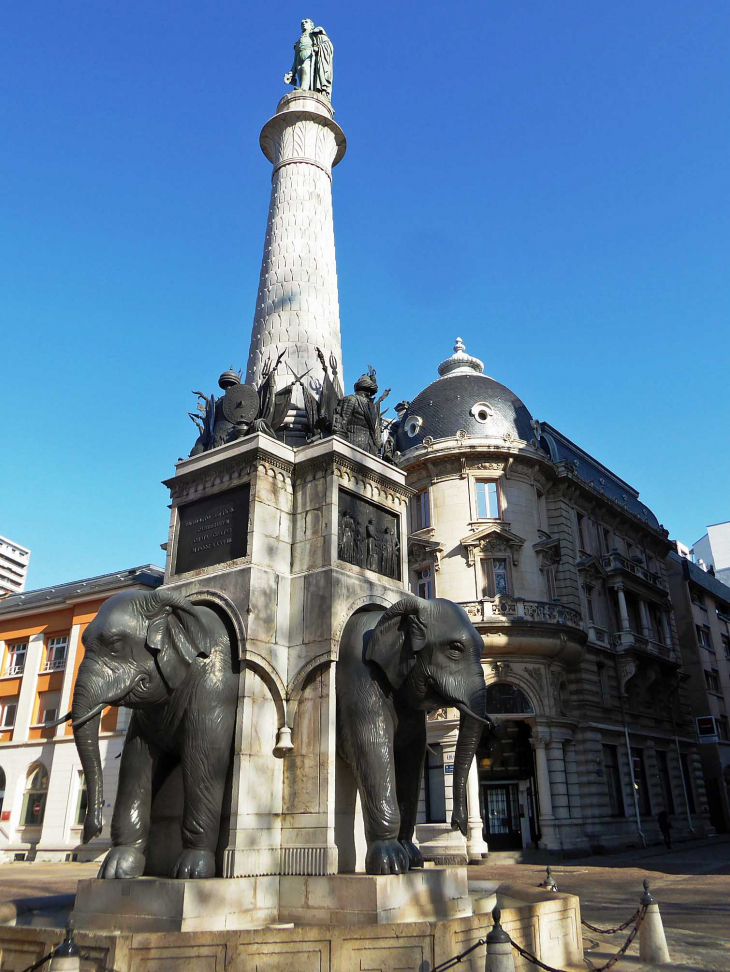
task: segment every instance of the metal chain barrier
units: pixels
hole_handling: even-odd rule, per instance
[[[636,922],[624,944],[615,955],[610,958],[603,966],[593,968],[590,972],[608,972],[625,953],[633,942],[639,930],[647,909],[647,905],[642,905],[636,916]],[[519,954],[530,962],[547,972],[566,972],[566,970],[556,969],[542,962],[535,956],[520,946],[510,938],[510,942]]]
[[[608,934],[624,930],[634,921],[634,926],[620,949],[604,965],[592,969],[591,972],[608,972],[626,952],[636,937],[646,913],[647,905],[643,903],[636,913],[625,923],[613,929],[605,930],[596,928],[585,922],[581,922],[592,930],[604,934]],[[480,939],[465,951],[447,960],[433,969],[432,972],[444,972],[453,968],[471,953],[481,946],[487,944],[487,939]],[[546,972],[567,972],[567,970],[557,969],[544,963],[534,955],[514,941],[511,937],[507,935],[511,946],[526,960]]]
[[[53,952],[50,952],[32,965],[21,971],[24,972],[35,972],[43,965],[53,957]]]
[[[593,932],[603,934],[613,934],[624,930],[636,921],[639,914],[639,908],[626,922],[625,922],[613,928],[602,929],[591,924],[584,919],[581,919],[581,924],[583,925]]]
[[[481,946],[486,944],[486,939],[480,939],[474,944],[462,953],[447,960],[443,963],[433,969],[432,972],[445,972],[458,964],[467,956]]]

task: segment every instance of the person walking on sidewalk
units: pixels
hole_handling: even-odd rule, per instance
[[[663,837],[667,850],[671,851],[671,834],[672,824],[666,809],[663,809],[657,816],[657,822]]]

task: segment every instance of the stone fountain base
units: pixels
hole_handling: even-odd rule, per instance
[[[415,921],[404,916],[418,908],[428,909],[426,887],[460,892],[462,867],[424,870],[424,883],[401,884],[400,891],[389,885],[404,878],[377,878],[370,885],[359,881],[362,875],[340,876],[346,880],[302,878],[299,893],[286,907],[325,901],[316,880],[331,881],[332,894],[344,894],[342,901],[333,896],[317,922],[285,925],[273,922],[259,928],[186,931],[146,931],[126,924],[137,906],[130,903],[138,894],[144,899],[154,881],[102,882],[119,889],[119,902],[125,901],[126,912],[110,916],[110,927],[95,931],[79,930],[74,934],[85,955],[85,972],[102,972],[110,967],[121,972],[239,972],[258,969],[273,972],[357,972],[364,968],[390,970],[433,968],[486,936],[492,926],[491,909],[498,903],[502,909],[501,923],[513,939],[555,968],[584,968],[580,929],[580,906],[577,896],[494,882],[477,882],[469,888],[471,916]],[[0,927],[0,968],[18,972],[49,952],[63,937],[60,927]],[[214,901],[218,883],[238,887],[239,880],[155,883],[198,885],[199,897],[186,891],[170,900],[192,920],[194,907],[205,909],[205,887]],[[478,947],[459,966],[467,972],[484,972],[485,946]],[[362,924],[375,910],[382,918],[389,909],[403,918]],[[529,966],[516,955],[516,972],[528,972]],[[233,914],[240,914],[247,903],[235,901],[232,893]],[[83,888],[76,906],[90,903]],[[427,874],[444,874],[429,886]],[[172,906],[158,907],[159,916],[166,908],[170,919]],[[140,891],[121,894],[124,886]],[[346,918],[345,924],[331,921]]]
[[[253,928],[281,922],[311,925],[362,925],[417,921],[430,921],[471,916],[473,909],[467,886],[466,867],[416,869],[404,875],[345,874],[322,876],[270,876],[196,881],[153,878],[140,878],[132,881],[84,880],[79,882],[73,916],[74,928],[93,930],[136,931],[204,931]]]

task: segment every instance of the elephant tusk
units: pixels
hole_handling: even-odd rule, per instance
[[[44,728],[48,728],[55,727],[70,720],[72,717],[72,712],[70,711],[63,716],[53,721],[48,723],[44,723]]]
[[[110,703],[106,702],[102,702],[73,722],[71,724],[72,728],[74,729],[78,728],[94,718],[106,708]]]
[[[466,704],[455,702],[452,704],[463,714],[491,728],[494,725],[491,719],[487,718],[482,718],[472,711]]]

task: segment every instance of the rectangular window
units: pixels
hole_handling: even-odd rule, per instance
[[[594,589],[591,585],[585,585],[584,587],[588,616],[590,622],[594,623],[595,620],[594,615],[594,605],[593,601]]]
[[[8,645],[8,651],[5,675],[22,675],[25,667],[28,646],[27,642]]]
[[[583,513],[576,512],[579,548],[584,551],[588,551],[587,540],[586,518]]]
[[[0,703],[0,729],[6,730],[14,728],[17,712],[17,699],[11,699]]]
[[[498,519],[500,516],[498,485],[496,481],[477,480],[475,485],[476,491],[477,519]]]
[[[730,659],[730,636],[723,634],[721,634],[721,639],[725,658]]]
[[[689,766],[688,757],[686,753],[682,753],[680,761],[683,779],[686,792],[687,801],[690,813],[696,813],[696,808]]]
[[[631,752],[633,763],[634,783],[636,790],[640,814],[647,816],[651,815],[651,806],[649,796],[645,767],[644,754],[643,749],[633,748]]]
[[[730,741],[730,729],[727,715],[723,715],[716,717],[717,729],[719,738],[724,741]]]
[[[39,702],[37,724],[41,725],[45,725],[56,720],[58,716],[58,709],[60,698],[58,692],[44,692],[39,694]]]
[[[544,493],[538,488],[536,488],[538,519],[538,528],[545,532],[548,532],[548,523],[546,501]]]
[[[84,824],[88,800],[87,789],[84,774],[80,772],[79,777],[79,784],[75,822],[78,827]]]
[[[602,748],[603,754],[603,761],[609,800],[611,816],[620,817],[625,817],[625,809],[622,790],[621,777],[618,760],[618,746],[604,744]]]
[[[670,814],[675,814],[675,808],[672,790],[667,751],[661,750],[656,750],[656,754],[658,773],[664,804],[664,809]]]
[[[506,558],[494,558],[492,559],[482,559],[482,596],[487,597],[495,597],[502,594],[510,594],[509,586],[508,563]]]
[[[720,694],[721,690],[719,675],[719,671],[715,669],[704,671],[706,686],[708,691],[713,693]]]
[[[607,528],[603,527],[601,531],[603,551],[606,554],[610,553],[612,548],[611,539],[611,531]]]
[[[45,671],[52,671],[61,670],[65,668],[68,643],[68,636],[48,638]]]
[[[608,674],[605,665],[599,663],[597,667],[598,684],[600,700],[602,705],[610,705],[610,690],[608,680]]]
[[[426,599],[430,599],[434,596],[433,591],[432,572],[430,568],[416,572],[416,592],[419,597]]]
[[[429,494],[429,489],[424,489],[410,500],[411,524],[411,533],[416,532],[431,526]]]
[[[426,784],[425,788],[426,800],[426,815],[429,823],[446,823],[445,780],[443,753],[441,744],[432,744],[427,747],[426,758]]]
[[[696,625],[697,641],[698,639],[699,646],[706,649],[712,651],[712,644],[709,629],[705,628],[704,626]]]

